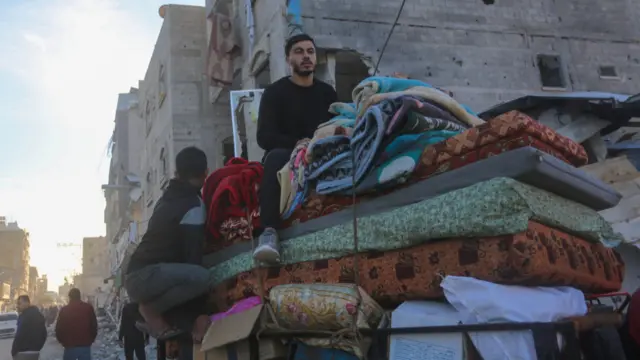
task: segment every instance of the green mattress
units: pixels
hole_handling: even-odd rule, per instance
[[[411,247],[431,240],[455,237],[483,237],[513,234],[527,230],[529,219],[565,231],[588,241],[600,242],[609,247],[615,246],[623,240],[597,212],[585,206],[509,178],[496,178],[490,180],[379,214],[358,218],[358,252],[385,251]],[[342,257],[354,253],[353,228],[352,219],[346,218],[344,223],[282,242],[281,262],[287,264]],[[247,251],[211,267],[212,277],[218,283],[253,268],[252,251]]]

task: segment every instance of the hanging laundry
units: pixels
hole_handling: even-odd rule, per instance
[[[301,7],[300,0],[288,0],[287,11],[288,33],[288,37],[290,37],[304,33],[302,26]]]
[[[231,85],[233,78],[233,58],[232,53],[237,46],[234,37],[231,19],[228,16],[215,12],[210,15],[210,20],[212,23],[209,47],[209,53],[207,59],[207,74],[211,82],[211,86],[222,87]]]

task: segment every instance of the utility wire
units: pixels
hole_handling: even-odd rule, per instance
[[[387,46],[389,42],[394,30],[398,23],[399,19],[401,15],[406,2],[406,0],[402,0],[401,4],[399,8],[395,19],[389,32],[381,51],[375,66],[373,76],[377,75],[379,68],[379,66]]]

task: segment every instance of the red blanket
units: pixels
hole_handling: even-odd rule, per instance
[[[262,164],[258,162],[250,162],[242,158],[232,158],[225,165],[208,176],[203,187],[203,197],[207,210],[206,229],[216,239],[221,239],[220,226],[226,219],[233,217],[246,217],[259,209],[258,190],[263,174]],[[259,226],[259,218],[252,219],[254,229]]]

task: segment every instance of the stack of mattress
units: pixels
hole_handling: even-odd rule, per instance
[[[543,286],[568,285],[589,293],[614,291],[620,288],[624,273],[624,264],[613,248],[621,239],[597,212],[616,205],[621,196],[605,184],[576,168],[586,163],[586,154],[582,147],[518,112],[510,112],[439,143],[426,147],[408,185],[385,194],[358,197],[356,209],[358,217],[358,269],[361,287],[383,306],[393,306],[410,299],[431,299],[443,297],[439,285],[442,275],[463,275],[498,283]],[[239,218],[227,219],[220,229],[226,236],[225,247],[207,256],[206,261],[217,281],[213,296],[222,311],[245,297],[268,292],[273,286],[291,283],[349,283],[355,280],[352,199],[347,196],[323,196],[311,194],[294,214],[281,232],[283,265],[279,267],[253,269],[251,237],[246,220]]]

